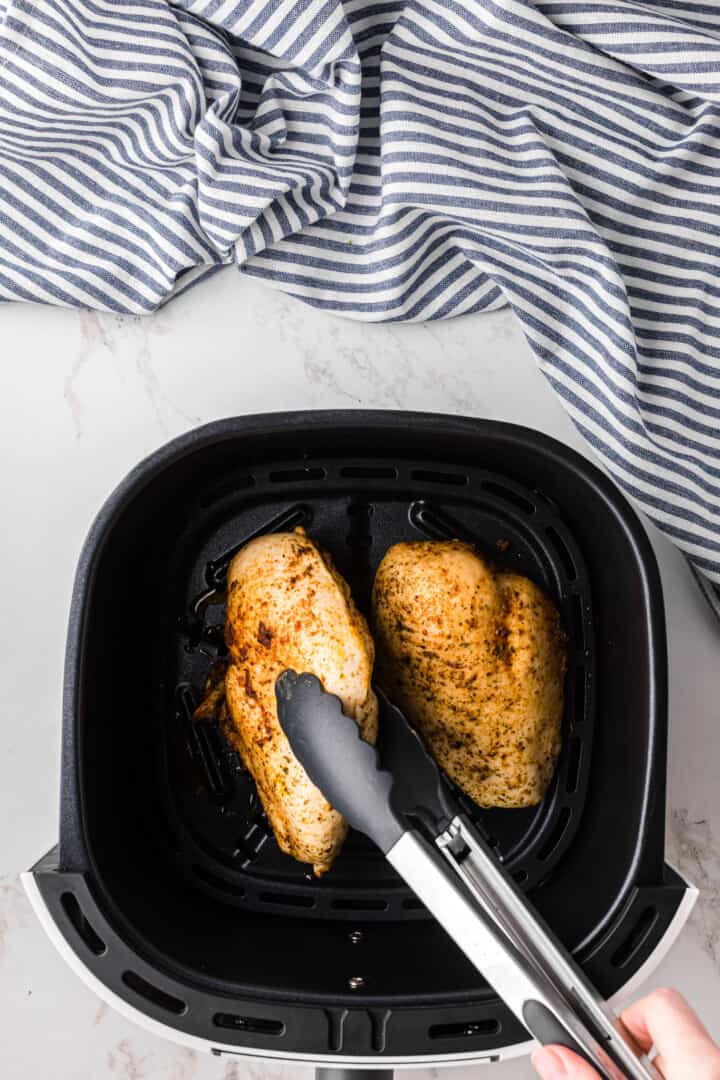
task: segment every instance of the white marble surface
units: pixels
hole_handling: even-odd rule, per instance
[[[175,302],[155,317],[141,320],[18,305],[0,307],[0,597],[0,726],[0,1074],[4,1080],[111,1080],[253,1080],[309,1076],[309,1070],[202,1058],[146,1034],[100,1004],[55,954],[24,898],[17,876],[56,841],[61,673],[67,612],[77,554],[93,515],[116,482],[146,453],[197,423],[232,414],[303,407],[394,407],[463,413],[520,422],[536,427],[587,451],[537,370],[519,329],[508,311],[423,327],[364,326],[325,315],[228,271]],[[690,925],[650,983],[680,986],[720,1037],[720,717],[718,681],[720,634],[679,555],[653,532],[662,573],[668,616],[671,680],[671,735],[669,794],[669,849],[672,859],[702,888],[702,895]],[[531,1076],[529,1063],[523,1060],[490,1067],[499,1080]],[[478,1070],[460,1069],[458,1080]]]

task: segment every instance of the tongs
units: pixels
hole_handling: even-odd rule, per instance
[[[378,690],[381,706],[381,742],[379,750],[362,741],[357,723],[343,713],[340,699],[326,692],[315,676],[285,671],[276,682],[279,721],[296,756],[315,785],[354,828],[370,837],[409,886],[540,1045],[560,1044],[584,1056],[606,1080],[659,1080],[659,1073],[634,1044],[632,1038],[549,928],[528,904],[521,891],[455,801],[451,787],[400,710]]]

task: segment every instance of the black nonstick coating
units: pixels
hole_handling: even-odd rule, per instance
[[[659,577],[650,546],[636,515],[602,472],[568,448],[527,429],[477,420],[422,414],[350,411],[245,417],[219,422],[182,436],[138,466],[107,501],[88,538],[79,565],[70,620],[65,681],[60,846],[35,869],[35,879],[61,932],[86,966],[117,995],[176,1029],[211,1040],[283,1054],[385,1056],[487,1052],[522,1038],[522,1030],[481,977],[363,838],[351,835],[345,854],[320,884],[278,852],[252,794],[252,784],[215,732],[192,729],[187,716],[209,666],[221,647],[223,577],[232,551],[252,535],[301,523],[332,553],[365,609],[375,567],[390,542],[426,536],[469,538],[499,563],[532,576],[557,602],[572,643],[562,757],[551,793],[537,811],[472,812],[543,915],[605,995],[624,985],[657,946],[678,908],[685,887],[663,862],[667,714],[664,621]]]
[[[552,873],[577,830],[587,792],[592,752],[594,663],[591,587],[583,557],[556,505],[544,493],[473,464],[440,466],[431,459],[353,456],[267,462],[241,471],[200,493],[168,567],[178,617],[167,668],[167,685],[175,690],[166,708],[166,754],[163,786],[176,833],[179,863],[203,887],[239,906],[325,919],[413,919],[427,915],[374,846],[361,835],[351,835],[340,858],[322,881],[313,880],[308,869],[280,851],[269,830],[252,781],[219,731],[193,724],[191,716],[210,666],[227,652],[223,643],[225,574],[232,555],[251,537],[301,526],[330,553],[368,618],[370,591],[377,565],[389,547],[400,540],[465,539],[500,567],[531,577],[557,604],[570,639],[562,753],[551,789],[539,808],[480,812],[469,799],[459,799],[464,809],[477,821],[517,880],[530,889]]]

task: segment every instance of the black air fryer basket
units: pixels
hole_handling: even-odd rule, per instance
[[[183,1043],[225,1054],[272,1056],[336,1065],[375,1066],[500,1058],[527,1041],[525,1031],[367,839],[353,833],[332,871],[319,882],[277,849],[248,776],[216,730],[191,724],[191,713],[210,666],[223,651],[224,580],[233,552],[255,535],[302,526],[330,552],[366,612],[375,568],[389,545],[401,540],[456,537],[472,541],[497,563],[534,579],[556,601],[571,641],[562,754],[552,788],[539,809],[484,811],[463,803],[551,926],[607,998],[636,981],[666,949],[689,911],[694,891],[663,861],[667,709],[665,632],[660,581],[648,539],[628,503],[598,469],[566,447],[531,430],[504,424],[430,414],[350,411],[249,416],[211,424],[175,440],[139,465],[109,498],[91,530],[80,560],[71,611],[65,680],[60,841],[26,877],[27,889],[50,935],[76,970],[105,998],[129,1015]]]

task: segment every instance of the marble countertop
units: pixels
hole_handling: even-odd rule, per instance
[[[518,326],[508,311],[431,325],[395,326],[364,325],[330,317],[227,270],[151,318],[139,319],[19,305],[0,307],[1,592],[0,889],[0,1072],[4,1080],[105,1080],[265,1080],[309,1076],[309,1070],[287,1065],[216,1061],[148,1035],[101,1004],[56,954],[25,899],[18,875],[57,841],[61,675],[67,614],[75,565],[85,531],[109,491],[139,459],[173,436],[207,420],[234,414],[299,408],[358,407],[423,409],[495,418],[531,425],[589,453],[538,371]],[[651,528],[664,585],[669,637],[671,722],[667,855],[702,891],[689,924],[648,985],[674,984],[683,990],[720,1038],[720,715],[717,690],[720,631],[679,554]],[[529,1062],[522,1060],[487,1067],[501,1080],[531,1076]],[[463,1068],[453,1074],[462,1080],[478,1070]],[[436,1070],[412,1072],[429,1080]]]

